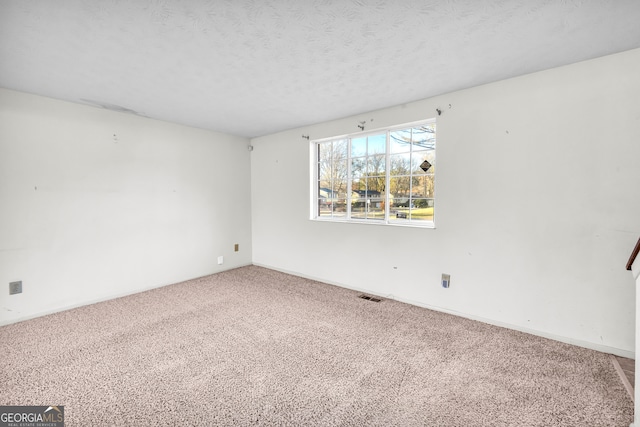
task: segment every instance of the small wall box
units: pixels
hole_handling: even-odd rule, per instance
[[[442,287],[445,288],[449,288],[450,284],[450,275],[448,274],[442,274],[442,280],[441,278]]]
[[[16,281],[14,282],[10,282],[9,285],[9,294],[12,295],[22,293],[22,281]]]

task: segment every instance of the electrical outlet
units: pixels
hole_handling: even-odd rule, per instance
[[[442,287],[445,288],[449,288],[450,284],[450,275],[448,274],[442,274],[442,280],[441,278]]]
[[[219,256],[217,260],[218,264],[218,265],[222,265],[223,263],[223,256]]]
[[[9,285],[9,294],[12,295],[22,293],[22,281],[17,281],[15,282],[10,282]]]
[[[239,251],[239,244],[235,244],[234,247],[234,251],[237,252]]]

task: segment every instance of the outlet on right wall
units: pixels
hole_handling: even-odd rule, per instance
[[[382,110],[253,139],[251,176],[252,206],[252,260],[256,264],[419,305],[453,313],[624,356],[634,355],[635,286],[624,265],[640,231],[640,48],[555,69],[548,70]],[[430,118],[437,118],[437,159],[435,229],[321,222],[310,220],[310,143],[299,135],[310,135],[310,140],[351,133],[363,119],[371,129]],[[442,271],[455,278],[455,284],[446,290],[441,283]]]

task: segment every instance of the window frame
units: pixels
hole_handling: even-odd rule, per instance
[[[432,199],[433,214],[431,220],[404,219],[399,217],[392,218],[392,207],[389,202],[392,198],[390,188],[390,183],[393,176],[391,169],[391,158],[396,153],[391,153],[391,134],[400,130],[410,129],[426,125],[432,125],[435,129],[435,142],[432,150],[423,150],[433,152],[433,166],[435,167],[437,156],[437,128],[436,117],[428,119],[386,127],[308,141],[310,145],[310,164],[311,168],[310,179],[311,188],[310,195],[310,219],[315,221],[328,222],[351,223],[424,228],[435,228],[436,197],[435,192],[437,171],[426,174],[432,176],[433,190],[432,197],[422,197],[426,200]],[[371,137],[377,135],[385,135],[384,193],[380,196],[384,207],[383,217],[379,219],[369,218],[354,218],[352,209],[354,201],[352,184],[354,180],[352,166],[354,157],[367,159],[370,155],[365,149],[365,155],[352,157],[352,140]],[[338,142],[346,140],[347,150],[346,160],[347,165],[346,210],[343,216],[320,216],[321,200],[320,191],[321,187],[320,172],[320,146],[329,142]],[[414,178],[421,176],[410,169],[410,174],[401,177],[408,177],[412,183]],[[413,144],[408,153],[414,153]],[[335,194],[332,187],[331,195]],[[334,164],[333,158],[330,164]],[[367,210],[365,216],[369,215]],[[409,197],[413,199],[410,193]]]

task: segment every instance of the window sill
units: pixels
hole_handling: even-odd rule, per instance
[[[357,224],[361,224],[379,226],[402,227],[409,228],[432,229],[436,229],[434,221],[414,222],[386,222],[383,220],[369,220],[347,219],[339,219],[317,218],[310,218],[311,221],[330,223]]]

